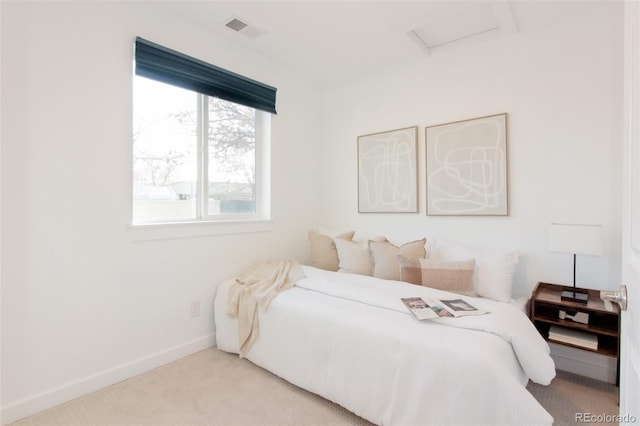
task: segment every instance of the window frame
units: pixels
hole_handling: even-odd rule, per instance
[[[134,209],[134,197],[131,193],[131,220],[129,228],[133,231],[133,240],[161,239],[246,232],[259,232],[271,230],[270,160],[271,144],[271,115],[275,113],[275,89],[264,85],[273,91],[273,106],[271,110],[250,105],[244,105],[255,110],[255,145],[254,149],[255,161],[255,212],[245,213],[211,214],[207,211],[209,184],[208,174],[209,148],[208,129],[209,97],[216,97],[225,101],[243,104],[220,96],[213,96],[188,87],[187,89],[197,94],[198,125],[197,130],[197,157],[196,214],[194,218],[136,220],[133,215]],[[136,47],[142,41],[154,48],[163,48],[163,53],[170,52],[180,57],[195,61],[199,65],[203,64],[212,68],[216,72],[222,71],[238,78],[258,84],[262,84],[163,47],[138,38],[136,40]],[[158,82],[184,88],[179,84],[156,78],[134,71],[133,78],[138,77],[149,78]],[[133,189],[133,173],[130,178]]]

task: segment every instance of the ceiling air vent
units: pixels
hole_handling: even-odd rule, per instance
[[[242,30],[248,26],[247,24],[238,19],[234,18],[233,18],[225,24],[226,26],[227,27],[238,32]]]
[[[246,22],[240,19],[236,16],[231,16],[226,20],[225,27],[237,34],[239,34],[245,37],[250,39],[254,39],[264,34],[265,31],[254,25]]]

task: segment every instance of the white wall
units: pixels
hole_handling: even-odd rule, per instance
[[[305,259],[308,249],[307,230],[318,223],[312,188],[317,186],[315,142],[309,130],[317,115],[308,100],[311,90],[304,80],[265,58],[171,16],[164,16],[153,2],[2,2],[2,278],[1,402],[3,423],[7,422],[213,344],[214,331],[212,305],[216,284],[265,256]],[[267,232],[139,242],[128,228],[131,218],[131,90],[133,41],[137,35],[277,87],[279,115],[272,119],[272,230]],[[192,319],[189,315],[190,301],[200,301],[202,315]]]
[[[357,82],[324,92],[322,147],[325,169],[321,194],[324,225],[339,231],[355,229],[365,236],[386,235],[393,241],[402,242],[420,238],[443,238],[486,247],[518,249],[522,255],[517,274],[515,294],[528,295],[537,281],[572,284],[572,255],[548,253],[548,225],[553,222],[603,224],[606,233],[607,254],[602,258],[579,257],[577,263],[577,284],[590,288],[618,288],[620,280],[620,199],[622,76],[622,17],[620,3],[594,2],[591,10],[561,25],[557,23],[543,28],[522,29],[517,35],[476,44],[436,50],[417,65],[399,66],[380,75],[363,77]],[[424,126],[508,112],[509,188],[510,213],[508,217],[426,217]],[[419,124],[420,214],[357,214],[357,136]]]

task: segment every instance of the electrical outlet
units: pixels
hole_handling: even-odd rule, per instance
[[[198,317],[200,314],[200,301],[192,301],[190,304],[190,317],[193,318]]]

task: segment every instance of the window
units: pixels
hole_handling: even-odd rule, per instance
[[[275,89],[269,87],[138,38],[136,42],[136,73],[134,77],[133,187],[133,224],[140,224],[255,219],[266,219],[268,215],[268,168],[266,164],[269,140],[271,113],[275,113]],[[264,106],[264,98],[252,98],[254,92],[261,93],[246,84],[257,84],[259,89],[268,88],[274,94]]]

